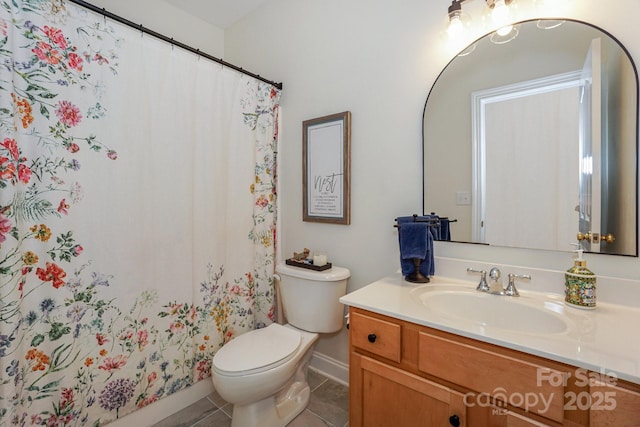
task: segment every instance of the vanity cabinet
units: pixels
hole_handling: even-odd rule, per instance
[[[615,385],[598,383],[592,380],[586,371],[554,361],[356,308],[350,307],[350,427],[422,426],[511,427],[536,426],[640,426],[640,387],[619,381]],[[610,396],[601,406],[594,409],[588,403],[605,396]]]

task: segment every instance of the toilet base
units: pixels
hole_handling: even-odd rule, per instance
[[[247,405],[234,405],[232,419],[231,427],[261,426],[262,427],[284,427],[305,409],[309,401],[311,392],[309,385],[305,382],[296,381],[276,396],[271,396],[260,401]]]
[[[312,352],[308,351],[298,367],[293,377],[285,387],[279,392],[259,401],[246,405],[234,405],[232,417],[232,427],[284,427],[289,423],[306,408],[310,398],[311,391],[307,381],[308,365]]]

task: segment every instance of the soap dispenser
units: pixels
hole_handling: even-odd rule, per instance
[[[594,273],[586,267],[586,261],[583,257],[583,250],[580,244],[574,244],[579,248],[574,251],[578,254],[574,262],[574,266],[569,269],[565,272],[565,301],[569,306],[585,309],[595,309],[596,303],[596,277]]]

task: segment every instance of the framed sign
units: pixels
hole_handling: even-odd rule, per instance
[[[349,225],[350,221],[350,143],[351,113],[348,111],[327,116],[303,121],[303,221],[312,222],[322,222]]]

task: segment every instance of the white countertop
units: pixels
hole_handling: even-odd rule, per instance
[[[398,274],[377,281],[340,298],[343,304],[351,306],[501,346],[557,361],[640,384],[640,309],[627,306],[598,302],[595,311],[563,306],[563,296],[536,292],[520,291],[521,302],[525,304],[529,300],[544,298],[560,308],[558,315],[566,318],[570,327],[561,333],[522,333],[496,327],[488,327],[480,323],[443,315],[444,310],[430,310],[415,296],[430,286],[449,286],[473,291],[476,283],[434,276],[429,284],[414,284],[406,281]],[[487,295],[492,298],[507,298],[511,297]],[[510,319],[503,319],[508,324]]]

